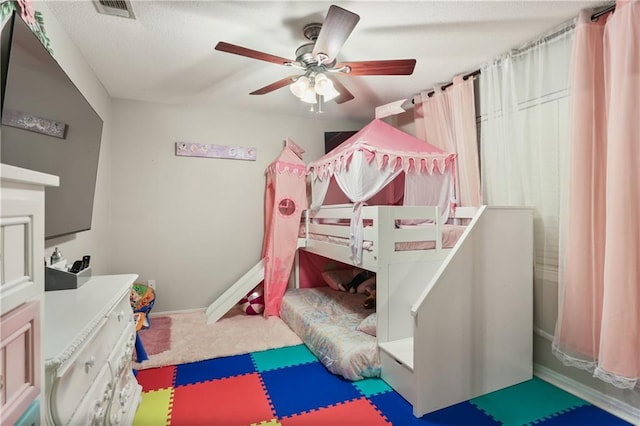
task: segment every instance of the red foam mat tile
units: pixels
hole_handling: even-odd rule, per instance
[[[187,426],[200,425],[223,425],[227,426],[252,424],[273,419],[274,415],[271,403],[263,387],[258,373],[249,374],[178,387],[174,390],[173,405],[171,416],[171,425],[183,425]]]
[[[316,426],[362,425],[373,426],[384,425],[388,426],[392,424],[365,398],[359,399],[332,406],[315,410],[279,420],[282,426]]]
[[[156,390],[169,388],[173,387],[176,369],[176,366],[166,366],[168,367],[152,368],[153,369],[139,370],[137,373],[136,378],[138,382],[142,387],[144,392],[152,391]]]

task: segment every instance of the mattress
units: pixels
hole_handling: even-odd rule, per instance
[[[442,237],[442,248],[453,248],[466,227],[462,225],[443,224],[441,229]],[[409,242],[399,242],[395,243],[395,251],[431,250],[435,248],[435,241],[411,241]],[[328,242],[340,245],[349,246],[349,239],[335,236],[331,236],[320,234],[310,233],[309,238],[320,241]],[[399,225],[399,229],[409,229],[413,227],[424,227],[435,226],[432,224],[423,224],[419,225]],[[373,249],[373,241],[365,240],[363,243],[363,250],[370,251]],[[300,236],[304,236],[304,230],[301,229]]]
[[[380,377],[381,368],[376,337],[369,335],[357,330],[358,325],[374,311],[362,308],[362,303],[367,296],[337,291],[327,287],[317,287],[302,289],[288,289],[282,301],[281,318],[303,341],[329,371],[352,381],[360,380],[366,377]]]

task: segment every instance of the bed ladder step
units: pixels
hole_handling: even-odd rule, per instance
[[[264,262],[261,260],[239,279],[217,299],[208,307],[206,312],[207,324],[211,324],[217,321],[243,298],[243,297],[264,280]]]

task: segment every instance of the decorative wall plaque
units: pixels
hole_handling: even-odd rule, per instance
[[[253,147],[229,146],[210,144],[204,144],[181,142],[176,142],[175,150],[176,148],[175,156],[182,156],[196,157],[219,158],[254,161],[256,160],[257,150]]]
[[[13,127],[63,139],[65,138],[67,125],[65,123],[59,122],[36,116],[23,112],[9,109],[5,109],[2,118],[2,124]]]

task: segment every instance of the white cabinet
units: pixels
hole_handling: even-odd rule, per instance
[[[58,186],[58,177],[12,166],[0,164],[1,191],[0,250],[0,333],[0,424],[12,424],[25,419],[24,414],[31,418],[38,418],[43,393],[42,386],[43,367],[41,361],[41,334],[42,300],[44,289],[44,187],[49,186]]]
[[[141,390],[132,372],[132,354],[135,342],[135,326],[129,299],[131,287],[137,275],[94,276],[78,289],[51,291],[45,293],[44,349],[46,374],[46,418],[48,424],[63,425],[130,425],[140,400]]]

